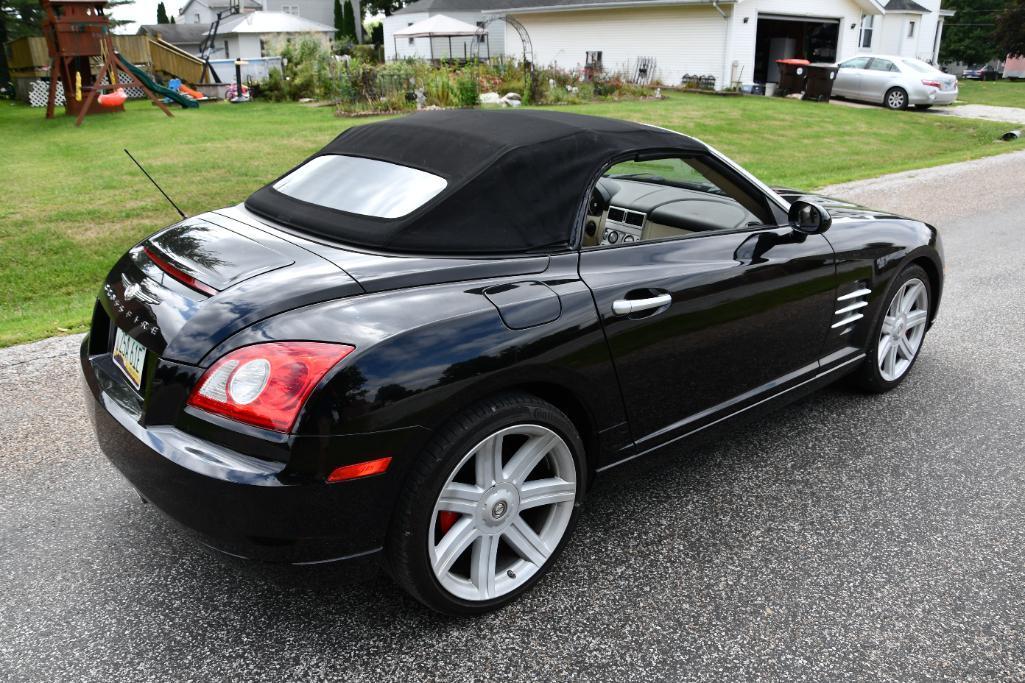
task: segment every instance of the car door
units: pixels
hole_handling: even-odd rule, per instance
[[[898,68],[892,61],[879,58],[872,58],[861,76],[861,93],[864,99],[876,103],[881,103],[887,91],[892,87],[900,73]]]
[[[729,178],[726,167],[713,164],[715,181],[730,193],[742,190],[751,196],[744,200],[756,220],[735,226],[730,218],[718,226],[712,201],[671,201],[671,194],[653,187],[636,187],[634,181],[618,180],[610,210],[645,214],[644,226],[634,239],[582,248],[579,273],[592,292],[606,334],[637,449],[641,452],[665,443],[809,377],[817,372],[819,355],[834,314],[835,267],[833,251],[823,235],[807,235],[778,224],[782,215],[755,186],[739,176]],[[660,216],[676,203],[677,224],[691,229],[674,236]],[[628,227],[607,219],[604,228],[630,234]]]
[[[833,93],[840,96],[853,97],[858,97],[860,94],[860,87],[861,75],[869,61],[869,57],[858,57],[846,61],[840,64],[834,83],[833,89]]]

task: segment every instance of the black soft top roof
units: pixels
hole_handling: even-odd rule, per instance
[[[586,191],[608,160],[640,150],[702,151],[707,148],[691,138],[650,126],[604,118],[548,111],[511,111],[451,110],[424,112],[383,122],[349,128],[303,164],[321,155],[338,154],[377,159],[426,171],[444,178],[448,184],[442,192],[411,214],[393,219],[372,217],[341,211],[294,199],[267,185],[245,200],[247,209],[301,231],[368,248],[396,252],[450,254],[502,254],[564,247],[572,241],[577,214]]]

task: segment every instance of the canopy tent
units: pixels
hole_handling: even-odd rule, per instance
[[[452,59],[452,37],[469,38],[483,35],[487,45],[487,30],[471,24],[443,15],[436,15],[394,32],[393,39],[395,41],[396,55],[398,54],[397,44],[398,38],[414,39],[419,38],[428,38],[430,45],[430,57],[433,62],[435,58],[434,51],[434,38],[445,38],[448,42],[448,57]]]

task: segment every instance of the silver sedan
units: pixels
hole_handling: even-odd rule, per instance
[[[833,95],[883,105],[889,109],[902,110],[912,105],[918,109],[927,109],[932,106],[953,103],[959,95],[957,79],[920,60],[895,56],[876,55],[856,57],[841,63],[833,87]]]

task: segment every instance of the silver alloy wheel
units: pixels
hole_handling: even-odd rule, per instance
[[[891,109],[902,109],[905,105],[906,94],[902,90],[894,89],[887,95],[888,104]]]
[[[881,375],[887,382],[893,382],[899,379],[907,372],[920,349],[926,330],[929,308],[928,291],[924,283],[918,278],[912,278],[903,284],[894,295],[884,317],[877,350],[877,361]]]
[[[569,524],[576,495],[576,470],[572,453],[565,441],[551,429],[535,424],[521,424],[502,429],[486,438],[462,458],[444,485],[434,508],[428,536],[428,552],[434,574],[442,586],[453,595],[469,601],[484,601],[509,593],[526,582],[543,567],[560,542]],[[458,481],[457,477],[474,480],[472,484]],[[438,526],[443,514],[447,515],[447,523]],[[469,562],[459,560],[468,554]]]

